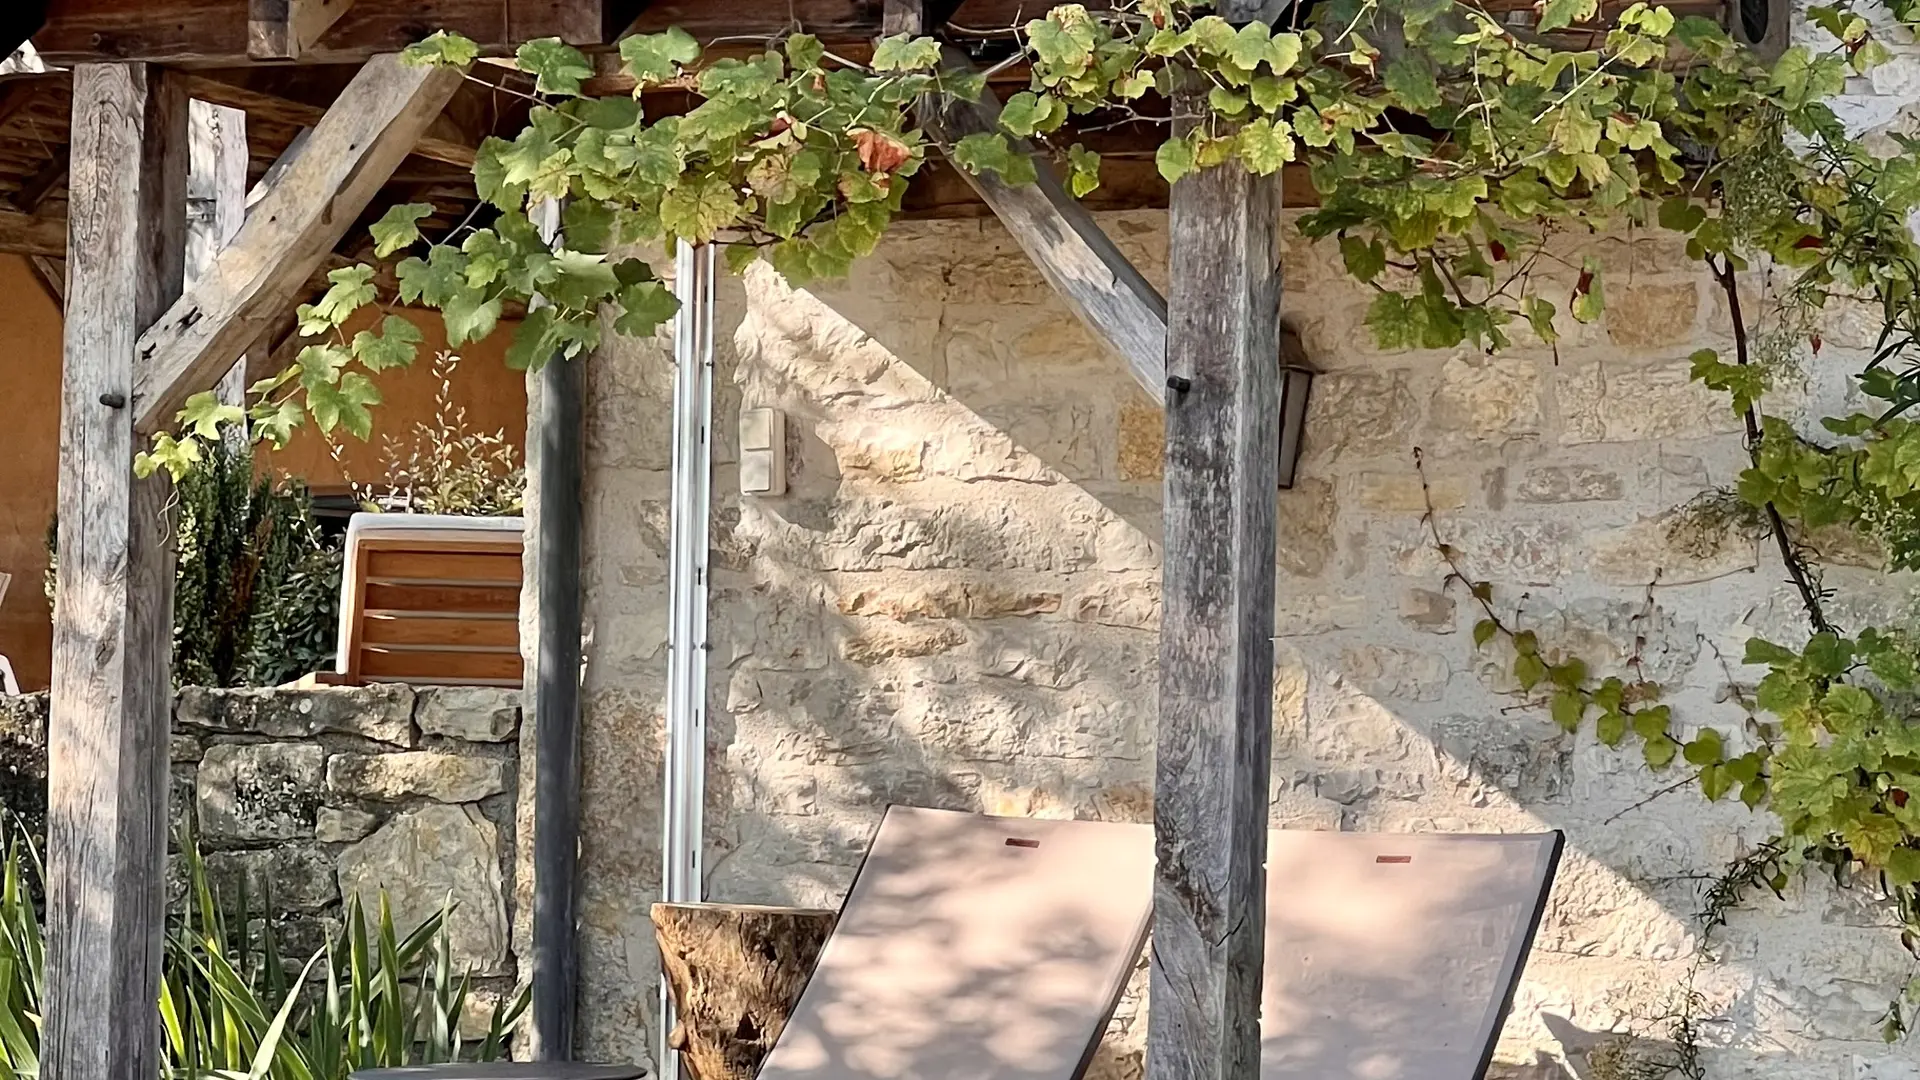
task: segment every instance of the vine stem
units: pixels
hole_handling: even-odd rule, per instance
[[[1791,581],[1799,595],[1810,625],[1815,632],[1832,632],[1833,627],[1826,617],[1819,591],[1806,564],[1789,536],[1784,518],[1773,501],[1769,500],[1764,507],[1775,542]],[[1710,264],[1727,300],[1735,348],[1736,363],[1744,368],[1750,364],[1750,347],[1741,307],[1738,287],[1731,256],[1724,256],[1717,265]],[[1756,464],[1762,437],[1758,403],[1750,402],[1742,414],[1749,457]]]

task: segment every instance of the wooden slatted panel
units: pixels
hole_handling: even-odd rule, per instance
[[[349,682],[384,681],[436,684],[520,685],[523,679],[518,616],[522,577],[520,543],[516,540],[479,543],[455,538],[442,542],[431,539],[374,537],[361,541],[352,572],[356,575],[355,610],[350,613],[346,648]]]

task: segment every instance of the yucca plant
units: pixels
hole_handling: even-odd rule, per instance
[[[271,903],[255,910],[243,887],[233,898],[221,896],[189,838],[180,847],[188,894],[168,926],[159,1008],[164,1037],[162,1080],[344,1080],[354,1069],[498,1058],[528,1001],[524,992],[494,1008],[488,1033],[476,1046],[464,1041],[458,1024],[472,991],[469,972],[454,973],[445,909],[402,939],[383,895],[376,919],[369,919],[356,897],[347,900],[341,932],[294,972],[285,961],[270,920]],[[35,899],[42,870],[38,853],[17,829],[12,829],[0,875],[0,1080],[36,1080],[44,967],[39,911]]]

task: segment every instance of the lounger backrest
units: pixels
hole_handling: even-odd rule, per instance
[[[1498,835],[1392,834],[1282,831],[1270,834],[1263,1004],[1261,1080],[1480,1080],[1484,1075],[1546,900],[1561,847],[1561,834]]]
[[[889,809],[795,1010],[761,1070],[760,1080],[1074,1080],[1084,1069],[1143,946],[1151,904],[1152,836],[1148,826],[1086,822],[1029,820],[897,807]]]

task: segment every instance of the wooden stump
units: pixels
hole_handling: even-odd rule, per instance
[[[778,1038],[836,920],[837,911],[707,903],[657,903],[650,909],[663,967],[679,1021],[669,1038],[669,1049],[678,1050],[692,1080],[751,1080]]]

